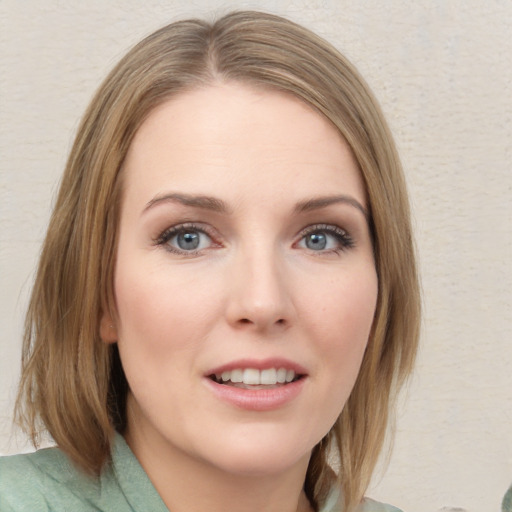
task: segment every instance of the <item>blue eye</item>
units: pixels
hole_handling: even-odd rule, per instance
[[[308,227],[303,232],[298,246],[316,252],[334,252],[350,248],[354,246],[354,242],[347,232],[337,226],[322,224]]]
[[[158,245],[164,245],[169,251],[181,254],[193,254],[197,252],[210,247],[213,243],[211,237],[201,229],[191,226],[186,226],[182,225],[173,227],[165,231],[156,241]]]
[[[197,232],[185,232],[177,235],[172,238],[171,241],[174,240],[177,246],[181,249],[186,251],[191,250],[197,250],[201,242],[200,238],[200,234]]]
[[[326,233],[313,233],[305,236],[305,244],[308,249],[315,250],[323,250],[326,248],[328,241]]]

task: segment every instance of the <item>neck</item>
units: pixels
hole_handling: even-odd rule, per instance
[[[202,460],[192,457],[161,439],[157,439],[146,436],[136,428],[130,428],[125,435],[126,441],[141,464],[168,509],[173,512],[225,512],[229,510],[240,512],[313,512],[303,490],[303,485],[309,459],[309,455],[287,470],[272,474],[272,472],[247,474],[242,474],[225,471]]]

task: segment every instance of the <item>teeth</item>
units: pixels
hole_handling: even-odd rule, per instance
[[[282,368],[272,368],[261,370],[250,368],[244,369],[235,369],[231,371],[225,371],[220,374],[215,374],[216,380],[220,382],[242,383],[246,385],[272,385],[288,383],[292,382],[296,377],[295,371]]]
[[[269,385],[275,385],[277,382],[277,373],[276,369],[272,368],[273,369],[262,370],[260,376],[260,384]]]
[[[260,372],[256,369],[245,369],[243,372],[243,382],[244,384],[253,385],[259,385],[260,383]]]
[[[243,370],[239,369],[235,370],[234,369],[231,373],[231,382],[235,383],[239,383],[243,382],[243,374],[244,374]]]

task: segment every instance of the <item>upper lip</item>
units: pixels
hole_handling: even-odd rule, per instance
[[[207,371],[205,375],[208,376],[238,369],[249,369],[247,368],[262,370],[273,368],[279,369],[280,368],[284,368],[287,370],[293,370],[298,375],[306,375],[307,373],[306,369],[301,365],[293,361],[283,358],[268,358],[266,359],[240,359],[232,361]]]

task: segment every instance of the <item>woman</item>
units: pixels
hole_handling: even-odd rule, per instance
[[[227,15],[212,25],[196,20],[174,23],[149,36],[126,55],[107,78],[86,112],[71,153],[47,234],[27,318],[17,418],[36,444],[40,430],[49,431],[59,448],[1,460],[0,506],[2,510],[173,510],[385,511],[393,508],[362,499],[381,449],[393,396],[411,370],[417,346],[419,318],[419,296],[405,184],[392,139],[376,101],[353,67],[331,46],[303,28],[279,17],[253,12],[240,12]]]

